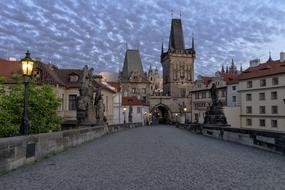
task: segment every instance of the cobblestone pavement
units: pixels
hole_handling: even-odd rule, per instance
[[[84,189],[149,189],[153,190],[160,189],[191,189],[208,190],[215,189],[220,190],[227,189],[255,189],[259,190],[266,189],[285,189],[285,157],[277,154],[211,138],[193,134],[185,130],[164,126],[154,126],[152,127],[136,128],[103,137],[87,144],[85,144],[36,163],[30,166],[16,170],[0,177],[0,189],[19,189],[23,190],[42,189],[40,190],[49,189],[71,190]]]

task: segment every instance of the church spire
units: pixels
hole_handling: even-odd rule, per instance
[[[192,50],[195,50],[194,35],[194,33],[192,33]]]
[[[222,67],[221,72],[224,73],[225,72],[224,65],[222,65]]]
[[[230,74],[231,73],[235,73],[236,71],[236,69],[233,58],[232,57],[231,65],[229,69]]]
[[[270,50],[269,52],[269,58],[267,62],[272,61],[271,52]]]
[[[182,22],[181,19],[173,18],[171,24],[171,29],[169,39],[169,49],[182,50],[184,50],[185,49],[184,38],[182,26]]]

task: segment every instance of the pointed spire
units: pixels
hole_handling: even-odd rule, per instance
[[[229,72],[231,73],[233,73],[237,70],[236,69],[233,58],[232,59],[231,64],[229,68]]]
[[[155,70],[155,74],[158,74],[158,67],[156,66]]]
[[[194,33],[192,33],[192,50],[195,50],[195,46],[194,37]]]
[[[269,51],[269,58],[267,62],[272,61],[271,55],[271,51]]]
[[[240,67],[240,72],[243,72],[243,69],[241,64]]]
[[[173,10],[171,10],[171,18],[173,18]]]
[[[148,73],[152,73],[153,72],[152,67],[152,65],[150,65],[149,68]]]
[[[225,72],[224,65],[222,65],[222,67],[221,72],[224,73]]]
[[[165,53],[164,52],[163,41],[162,41],[161,54]]]
[[[183,50],[185,49],[184,38],[182,26],[182,22],[181,19],[172,19],[171,23],[171,27],[169,39],[169,49],[179,50]]]
[[[180,20],[182,15],[181,11],[180,9]]]
[[[229,67],[227,65],[226,67],[226,73],[230,72],[229,71]]]

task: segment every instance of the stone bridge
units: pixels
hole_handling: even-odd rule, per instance
[[[218,140],[210,137],[193,134],[185,130],[176,128],[172,126],[164,126],[158,125],[156,126],[135,128],[105,136],[91,142],[69,150],[31,165],[24,167],[0,176],[0,189],[19,189],[23,190],[44,189],[74,190],[83,189],[125,189],[203,189],[207,190],[212,189],[254,189],[258,190],[267,189],[284,189],[285,185],[285,157],[281,155],[233,143]]]

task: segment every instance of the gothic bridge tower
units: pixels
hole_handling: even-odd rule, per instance
[[[168,49],[165,53],[162,43],[161,58],[161,62],[163,69],[163,91],[164,95],[168,95],[175,98],[185,98],[189,96],[191,90],[192,84],[194,81],[194,62],[196,53],[195,52],[194,43],[194,39],[192,35],[192,48],[186,48],[185,46],[181,19],[173,18],[171,23],[171,27],[169,39],[169,44]]]

